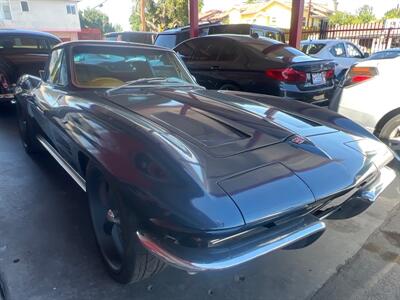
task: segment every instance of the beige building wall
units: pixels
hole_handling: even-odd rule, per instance
[[[17,0],[0,0],[3,4],[8,2],[11,14],[11,20],[4,18],[0,18],[0,28],[8,28],[29,29],[50,32],[64,39],[77,39],[77,33],[81,30],[77,5],[78,1],[70,0],[26,0],[30,11],[23,11],[21,5],[21,1]],[[75,6],[75,15],[70,9],[68,14],[67,6]]]

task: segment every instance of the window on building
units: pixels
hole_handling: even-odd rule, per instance
[[[27,1],[21,1],[21,8],[23,12],[28,12],[29,10],[29,6]]]
[[[76,15],[76,8],[75,4],[68,4],[66,5],[67,13],[68,14]]]
[[[0,20],[11,20],[12,18],[11,13],[10,4],[9,0],[0,0]]]

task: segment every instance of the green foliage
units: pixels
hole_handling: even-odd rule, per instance
[[[400,18],[400,7],[395,7],[397,8],[394,8],[390,10],[385,13],[384,18],[385,19]]]
[[[122,27],[118,24],[114,25],[113,24],[109,22],[109,19],[107,15],[96,9],[90,8],[88,8],[83,11],[79,11],[79,15],[82,29],[83,28],[98,28],[102,31],[103,35],[105,33],[117,31],[122,31]]]
[[[368,5],[364,5],[358,9],[356,15],[356,19],[357,23],[361,23],[361,24],[365,23],[369,23],[375,21],[376,19],[376,17],[373,11],[373,7],[372,7]]]
[[[356,11],[356,14],[353,14],[345,12],[337,11],[332,14],[329,18],[329,23],[335,25],[359,24],[369,23],[377,20],[376,19],[376,18],[372,7],[368,5],[365,5],[361,7]]]
[[[355,16],[351,14],[346,12],[336,11],[336,12],[332,14],[329,18],[329,23],[335,25],[355,24]]]
[[[146,0],[146,5],[145,10],[147,27],[152,31],[161,31],[167,28],[172,28],[178,26],[182,26],[187,25],[189,21],[188,0]],[[136,1],[136,4],[133,9],[132,14],[130,17],[130,22],[132,30],[140,30],[141,26],[139,1]],[[203,0],[199,0],[199,12],[203,4]]]

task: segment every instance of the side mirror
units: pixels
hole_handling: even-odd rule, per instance
[[[367,52],[364,53],[364,58],[367,58],[371,55]]]
[[[46,72],[43,70],[39,70],[39,74],[41,79],[44,81],[46,80]]]

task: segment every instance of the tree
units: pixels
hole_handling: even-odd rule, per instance
[[[337,11],[332,14],[329,18],[329,23],[332,24],[336,25],[359,24],[363,24],[372,22],[376,20],[376,18],[372,7],[368,5],[365,5],[356,10],[356,14],[353,14],[345,12]]]
[[[329,17],[329,23],[335,25],[339,25],[354,24],[355,22],[356,17],[355,16],[351,14],[346,12],[336,11]]]
[[[400,18],[400,8],[398,5],[397,7],[392,9],[388,11],[384,14],[384,19]]]
[[[118,24],[114,25],[113,24],[109,22],[109,17],[105,14],[98,10],[93,8],[86,8],[83,12],[79,10],[79,15],[82,29],[83,28],[96,28],[100,29],[103,34],[105,33],[117,31],[122,31],[122,27]]]
[[[361,24],[368,23],[369,23],[376,20],[376,17],[373,11],[373,7],[368,5],[364,5],[357,10],[356,15],[356,22]]]
[[[146,24],[149,29],[155,31],[161,31],[167,28],[172,28],[178,26],[183,26],[188,24],[189,22],[188,0],[145,0],[145,6]],[[140,16],[140,6],[136,0],[130,19],[130,22],[132,30],[140,30],[141,25]],[[201,8],[203,4],[203,0],[199,0],[199,8]]]

